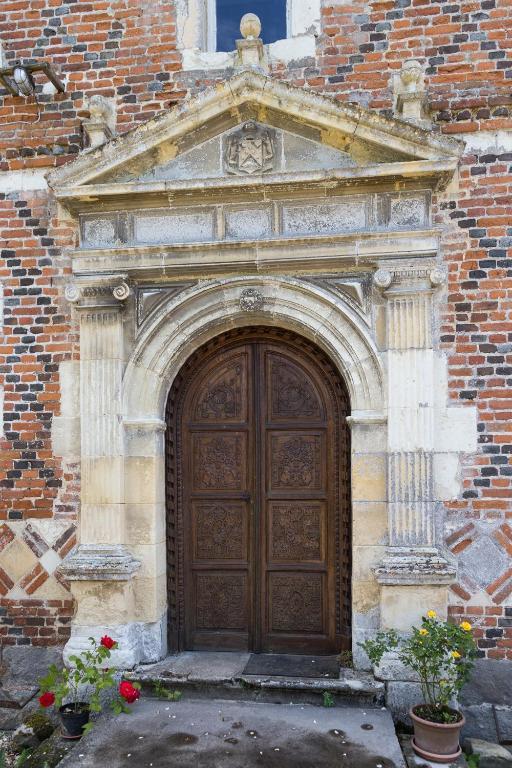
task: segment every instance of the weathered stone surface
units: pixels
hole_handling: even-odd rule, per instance
[[[391,712],[395,723],[407,724],[409,727],[411,724],[409,713],[410,708],[423,701],[423,697],[419,683],[394,681],[387,683],[386,696],[386,705]]]
[[[495,705],[494,710],[498,733],[498,741],[501,743],[512,744],[512,706],[505,706]]]
[[[15,683],[11,682],[0,686],[0,707],[11,709],[20,709],[33,698],[39,687],[32,685]]]
[[[380,708],[337,707],[325,709],[309,705],[297,706],[214,700],[194,701],[183,700],[174,705],[159,701],[145,699],[134,705],[132,714],[119,716],[113,729],[111,717],[102,718],[79,744],[80,761],[75,754],[68,757],[59,768],[98,768],[101,764],[113,768],[124,768],[128,765],[143,766],[154,764],[155,768],[174,765],[186,768],[235,765],[244,768],[261,765],[289,768],[299,765],[329,768],[340,764],[345,752],[347,765],[373,767],[380,763],[389,768],[404,768],[404,763],[389,712]]]
[[[460,706],[467,721],[462,730],[462,738],[471,737],[492,741],[497,741],[498,737],[495,717],[492,704],[481,704],[472,706]]]
[[[76,766],[81,762],[76,755],[80,748],[80,743],[63,740],[60,728],[53,735],[38,746],[31,754],[23,765],[23,768],[55,768],[66,757],[71,754],[69,766]]]
[[[19,683],[23,681],[36,684],[39,677],[45,674],[51,664],[55,664],[59,665],[62,661],[62,648],[56,647],[14,646],[8,646],[3,649],[2,656],[2,661],[5,669],[2,680],[4,684],[8,681]]]
[[[32,749],[39,745],[39,740],[34,731],[30,726],[23,724],[14,731],[12,738],[12,744],[15,751],[20,753],[25,749]]]
[[[469,681],[462,691],[460,699],[461,706],[478,705],[485,703],[501,705],[510,705],[510,700],[512,688],[512,664],[506,660],[478,659]]]
[[[512,768],[512,755],[510,751],[503,747],[497,744],[482,740],[473,738],[465,739],[464,747],[467,752],[478,756],[479,760],[478,764],[479,768]]]

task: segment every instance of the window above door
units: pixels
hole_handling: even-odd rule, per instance
[[[217,69],[234,67],[236,40],[241,38],[240,19],[246,13],[256,13],[262,24],[261,38],[266,46],[268,59],[285,62],[315,55],[315,40],[320,28],[320,0],[176,0],[178,45],[182,53],[182,65],[184,70]]]

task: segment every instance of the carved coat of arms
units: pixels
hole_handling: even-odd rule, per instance
[[[227,137],[224,156],[226,172],[237,175],[245,175],[268,172],[273,168],[275,153],[275,147],[274,132],[270,129],[260,126],[253,121],[249,121],[243,125],[241,129]]]

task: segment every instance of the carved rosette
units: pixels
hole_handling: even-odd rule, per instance
[[[265,300],[261,292],[254,288],[247,288],[242,291],[239,304],[241,310],[247,312],[258,311],[263,308]]]

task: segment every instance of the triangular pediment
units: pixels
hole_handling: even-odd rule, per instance
[[[345,103],[290,85],[253,71],[244,71],[221,84],[185,101],[175,108],[108,142],[100,148],[84,151],[76,160],[48,174],[49,184],[57,192],[65,189],[137,182],[139,193],[143,185],[161,181],[229,177],[260,177],[352,168],[360,169],[393,163],[438,162],[445,170],[455,164],[462,150],[462,143],[399,119],[386,117],[360,106]]]

